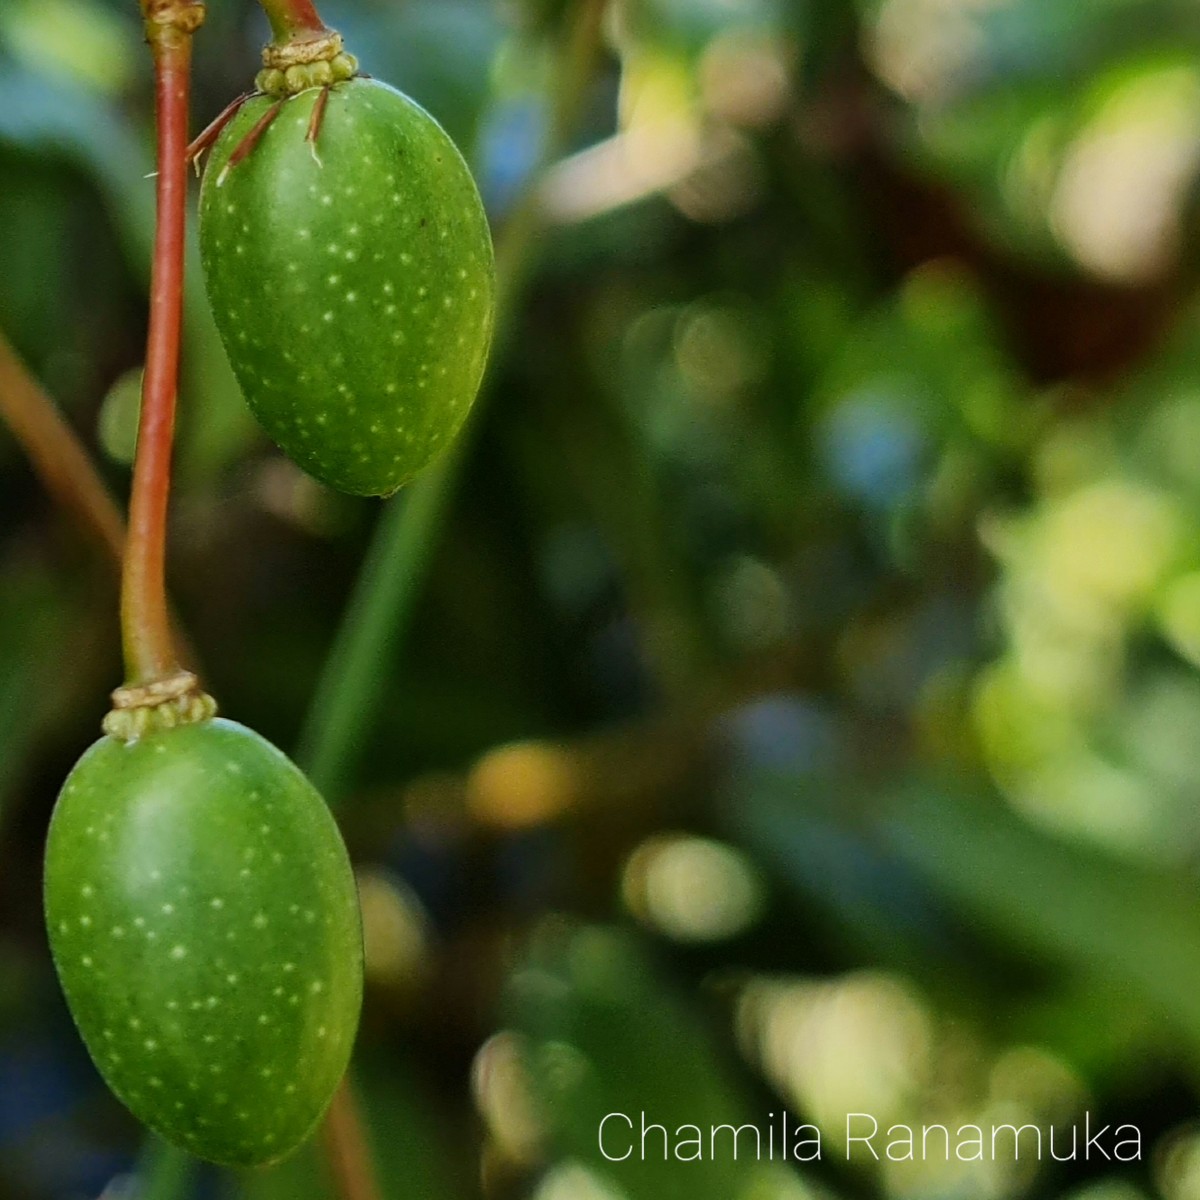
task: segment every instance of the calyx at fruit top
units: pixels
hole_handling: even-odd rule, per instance
[[[180,670],[169,676],[140,685],[119,687],[112,694],[113,708],[103,720],[103,732],[121,741],[132,741],[146,734],[183,725],[198,723],[212,718],[217,712],[216,702],[200,686],[198,678],[191,672]]]
[[[257,90],[275,98],[286,98],[314,87],[327,87],[353,78],[359,68],[355,57],[345,52],[341,35],[331,30],[314,36],[300,37],[268,44],[262,52],[263,70],[256,76]]]

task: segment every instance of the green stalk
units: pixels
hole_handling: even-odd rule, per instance
[[[410,616],[457,479],[461,457],[460,443],[413,484],[403,496],[385,504],[312,700],[299,743],[297,761],[330,805],[339,800],[351,765],[364,746],[370,730],[367,716],[388,672],[389,657]]]
[[[143,1149],[137,1169],[139,1183],[138,1200],[177,1200],[190,1194],[197,1166],[196,1161],[182,1151],[162,1141],[150,1134]]]

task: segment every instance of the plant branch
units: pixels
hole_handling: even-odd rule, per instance
[[[182,319],[187,187],[187,164],[191,36],[205,18],[200,0],[142,0],[147,38],[155,63],[157,126],[157,214],[150,298],[150,319],[140,422],[129,514],[129,528],[122,584],[121,620],[128,683],[136,685],[164,678],[178,669],[171,637],[165,589],[165,543]]]
[[[97,538],[119,571],[125,538],[124,523],[120,512],[83,445],[54,402],[39,386],[6,339],[0,333],[0,415],[24,450],[48,492],[92,534]]]

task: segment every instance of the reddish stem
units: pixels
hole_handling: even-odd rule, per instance
[[[203,18],[203,6],[187,0],[143,0],[147,32],[155,63],[157,118],[157,218],[151,284],[149,329],[140,423],[129,512],[129,528],[122,584],[121,620],[128,684],[140,685],[166,676],[178,669],[171,638],[165,589],[165,545],[181,332],[187,189],[187,161],[191,34]]]
[[[355,1093],[347,1075],[336,1091],[324,1121],[322,1131],[326,1159],[337,1193],[342,1200],[382,1200],[382,1194],[373,1172],[372,1160],[366,1132]]]
[[[277,43],[300,39],[306,36],[322,36],[331,32],[321,19],[312,0],[258,0],[269,20],[274,38]]]

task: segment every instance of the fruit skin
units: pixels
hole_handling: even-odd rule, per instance
[[[361,495],[390,495],[452,442],[478,392],[492,335],[495,303],[494,257],[487,220],[473,179],[459,152],[435,120],[402,93],[380,82],[358,78],[331,87],[316,147],[305,139],[321,89],[310,89],[287,100],[248,157],[226,171],[230,155],[275,101],[262,95],[248,101],[218,139],[207,164],[200,203],[201,253],[209,299],[222,340],[248,404],[270,436],[307,472],[338,490]]]
[[[216,719],[148,735],[131,743],[103,737],[82,756],[62,788],[51,822],[45,865],[45,910],[53,958],[72,1013],[94,1062],[114,1092],[138,1118],[168,1140],[202,1158],[229,1165],[257,1165],[283,1157],[303,1141],[323,1113],[348,1063],[362,1001],[362,934],[355,884],[342,839],[325,803],[296,766],[260,736],[233,722]]]

